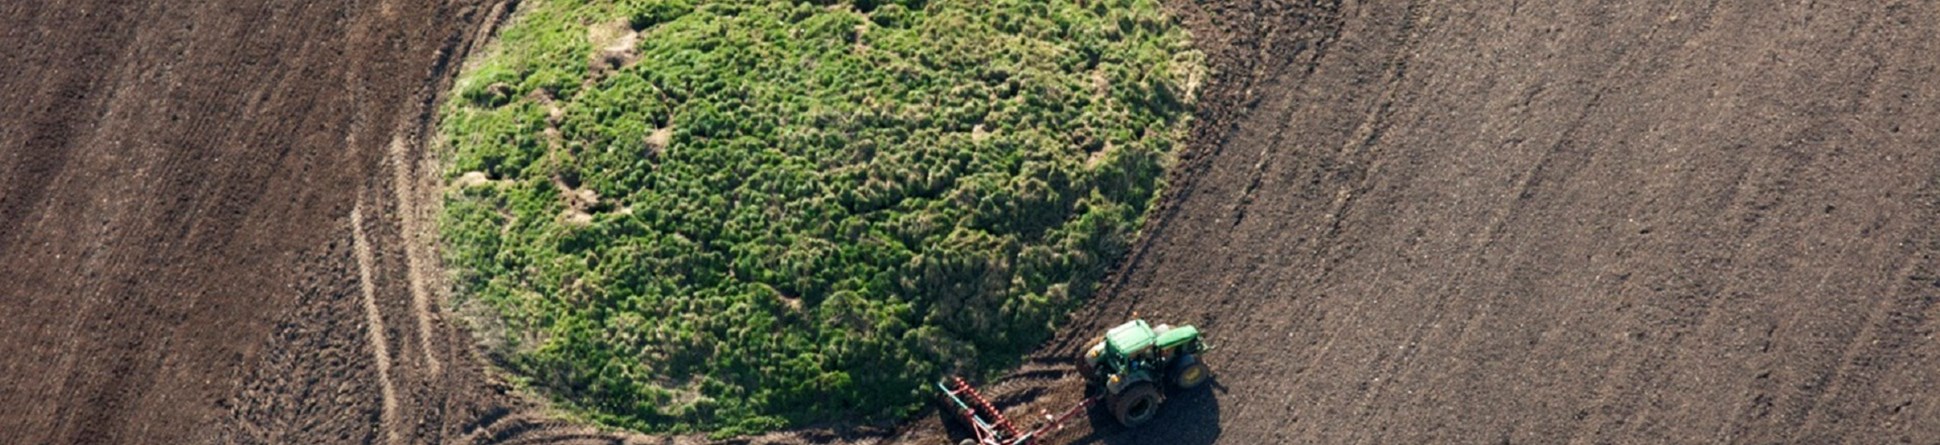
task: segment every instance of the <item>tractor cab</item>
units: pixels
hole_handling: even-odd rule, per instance
[[[1106,335],[1100,351],[1099,364],[1105,369],[1122,373],[1139,369],[1138,362],[1147,361],[1150,350],[1157,342],[1158,335],[1144,320],[1133,320],[1109,330]]]
[[[1210,376],[1209,368],[1195,356],[1205,349],[1200,340],[1199,330],[1192,326],[1173,327],[1162,323],[1155,327],[1140,319],[1134,319],[1109,330],[1086,351],[1081,370],[1101,386],[1116,416],[1123,423],[1129,426],[1140,424],[1149,419],[1162,399],[1158,389],[1161,383],[1179,389],[1192,389],[1205,382]]]
[[[1201,352],[1204,348],[1200,340],[1199,331],[1193,326],[1170,327],[1165,325],[1161,325],[1154,331],[1158,334],[1153,344],[1157,353],[1162,360],[1170,361],[1182,354],[1195,354]]]
[[[1163,324],[1152,327],[1142,320],[1132,320],[1109,330],[1101,341],[1097,343],[1087,352],[1086,361],[1096,369],[1124,373],[1136,371],[1154,363],[1169,363],[1183,354],[1195,354],[1204,349],[1200,339],[1199,330],[1192,326],[1173,327]]]

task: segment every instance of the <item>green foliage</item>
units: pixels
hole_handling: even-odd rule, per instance
[[[1111,260],[1122,254],[1159,190],[1188,113],[1201,61],[1155,0],[894,0],[731,2],[696,0],[623,0],[616,3],[534,0],[505,27],[496,45],[462,75],[440,121],[452,179],[442,226],[461,308],[478,308],[491,354],[527,384],[596,421],[646,431],[755,432],[820,421],[886,419],[911,414],[930,381],[945,372],[997,369],[1046,337],[1063,314],[1090,294]]]

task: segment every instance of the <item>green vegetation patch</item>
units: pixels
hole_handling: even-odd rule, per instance
[[[520,381],[578,414],[603,423],[651,432],[707,430],[730,435],[819,422],[891,419],[914,412],[929,382],[950,371],[991,372],[1047,338],[1057,320],[1092,292],[1110,262],[1122,254],[1157,196],[1186,123],[1202,60],[1156,0],[739,2],[625,0],[615,3],[530,0],[480,59],[471,61],[441,113],[450,182],[442,225],[458,301],[491,355]]]

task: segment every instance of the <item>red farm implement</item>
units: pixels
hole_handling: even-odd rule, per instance
[[[1044,423],[1028,431],[1020,431],[1005,415],[960,377],[952,376],[935,384],[944,394],[944,410],[954,412],[975,438],[964,439],[959,445],[1034,445],[1042,434],[1062,428],[1066,420],[1084,411],[1097,401],[1098,397],[1088,397],[1062,413],[1054,416],[1046,413]]]

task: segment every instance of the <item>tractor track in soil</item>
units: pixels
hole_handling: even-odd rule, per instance
[[[1158,322],[1198,324],[1218,348],[1206,356],[1218,376],[1208,390],[1171,395],[1152,428],[1125,432],[1098,409],[1052,437],[1055,443],[1940,443],[1940,342],[1940,228],[1940,10],[1931,3],[1883,1],[1741,5],[1711,0],[1632,1],[1174,1],[1213,66],[1187,150],[1145,232],[1095,297],[1019,368],[984,386],[991,400],[1026,426],[1083,398],[1072,357],[1101,330],[1136,313]],[[446,307],[434,227],[442,184],[426,140],[439,98],[467,53],[490,35],[515,2],[367,2],[291,4],[84,1],[6,3],[0,18],[0,99],[18,110],[0,117],[0,268],[0,376],[0,443],[287,443],[620,444],[708,442],[698,437],[651,438],[605,432],[563,421],[495,376]],[[738,443],[944,443],[948,435],[933,411],[899,427],[832,426],[732,440]]]

